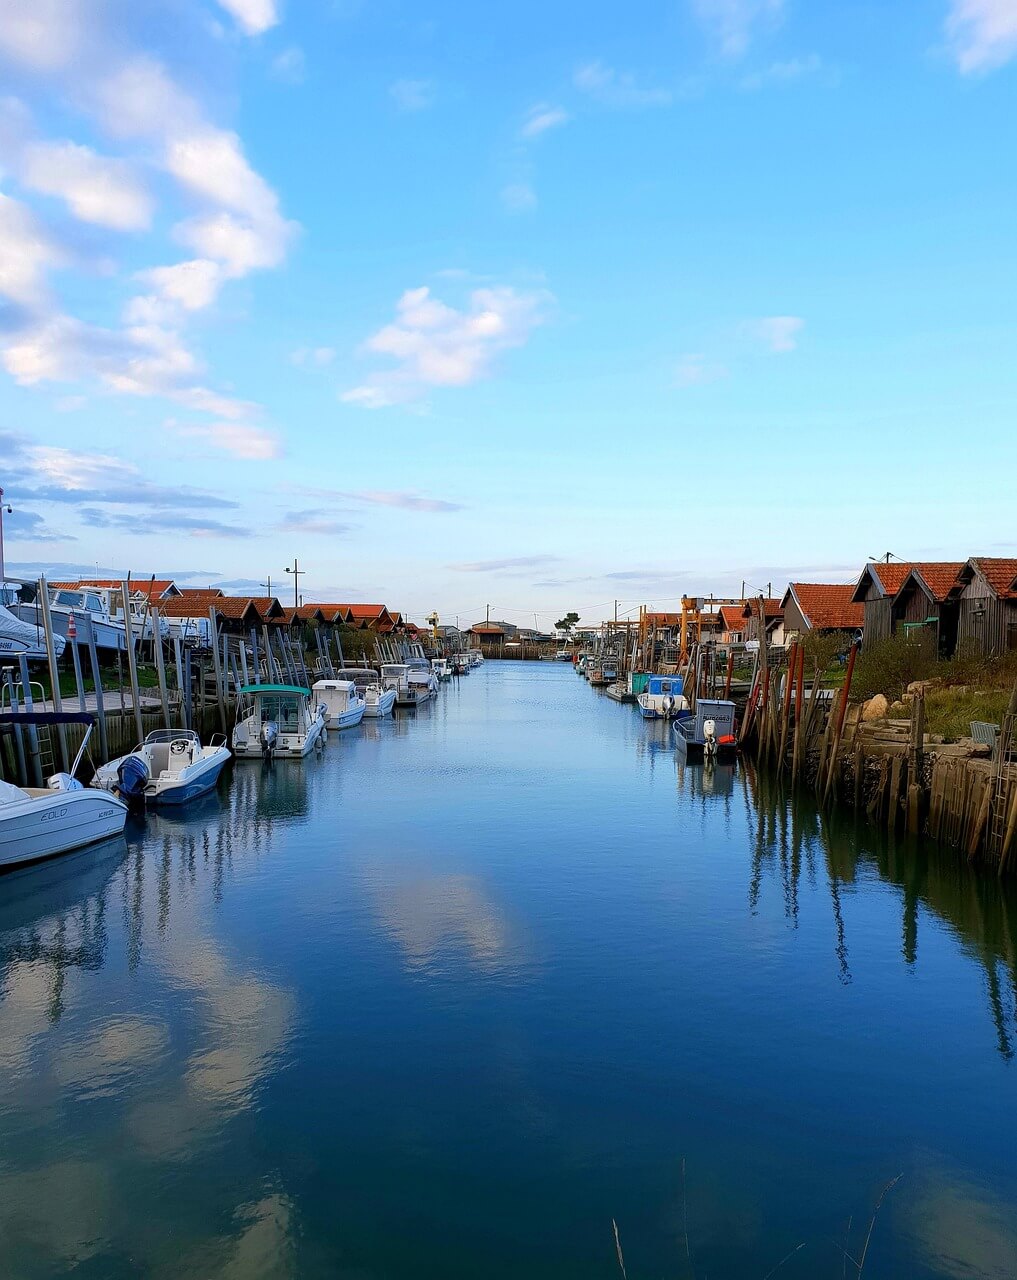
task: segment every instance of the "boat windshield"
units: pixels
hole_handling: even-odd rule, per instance
[[[145,740],[146,743],[164,743],[179,739],[185,739],[197,743],[199,739],[196,731],[184,729],[167,729],[154,730],[148,734]]]
[[[290,694],[273,694],[260,694],[257,707],[257,713],[262,724],[274,721],[282,731],[295,730],[299,723],[299,706],[297,696]]]

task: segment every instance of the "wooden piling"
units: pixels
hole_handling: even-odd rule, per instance
[[[124,615],[126,647],[134,715],[137,732],[137,740],[140,744],[144,739],[144,731],[140,701],[140,689],[130,607],[130,590],[128,581],[124,580],[121,585]]]

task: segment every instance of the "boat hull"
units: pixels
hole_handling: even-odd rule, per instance
[[[383,691],[375,702],[368,702],[363,714],[365,718],[381,718],[390,714],[396,703],[396,692],[392,688]]]
[[[0,868],[13,867],[61,855],[122,833],[127,819],[127,807],[118,799],[101,790],[84,788],[80,790],[27,794],[25,800],[3,805],[0,809]]]
[[[146,790],[145,797],[147,804],[155,806],[179,806],[197,799],[213,790],[217,784],[220,775],[230,757],[230,752],[223,747],[215,756],[196,763],[181,773],[178,780],[163,782],[157,778]]]
[[[305,736],[294,740],[295,735],[286,735],[292,740],[284,742],[282,735],[278,740],[272,752],[272,759],[300,759],[306,757],[315,747],[318,742],[326,740],[324,719],[320,719],[311,726]],[[260,741],[253,739],[245,742],[234,742],[233,750],[238,759],[263,759],[264,755]]]
[[[366,712],[366,707],[362,702],[359,706],[344,713],[331,715],[328,721],[328,729],[340,730],[354,727],[360,724]]]

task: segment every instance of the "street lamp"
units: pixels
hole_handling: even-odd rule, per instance
[[[298,560],[295,558],[292,566],[285,566],[285,573],[293,575],[294,587],[294,608],[299,608],[299,577],[304,575],[305,571],[299,569]]]

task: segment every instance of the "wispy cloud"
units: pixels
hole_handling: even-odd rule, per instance
[[[465,509],[461,504],[407,492],[369,491],[348,493],[348,497],[364,503],[420,512],[439,513],[450,513]]]
[[[569,121],[571,117],[567,111],[562,108],[545,103],[538,103],[530,109],[520,130],[520,136],[527,140],[533,139],[552,129],[562,126]]]
[[[12,543],[27,542],[53,542],[76,541],[75,536],[64,531],[58,532],[48,525],[44,518],[36,512],[17,507],[13,512],[6,512],[4,516],[4,537]]]
[[[804,327],[804,319],[794,316],[770,316],[748,322],[747,329],[755,337],[766,345],[772,353],[782,354],[794,351],[797,346],[798,336]]]
[[[710,359],[702,353],[686,353],[681,356],[675,369],[674,378],[675,385],[680,388],[707,385],[727,376],[727,370],[725,366]]]
[[[295,85],[303,83],[306,76],[306,60],[303,50],[298,46],[293,45],[283,50],[273,57],[269,65],[269,73],[273,79],[285,84]]]
[[[367,353],[392,357],[397,368],[372,374],[366,382],[342,394],[342,401],[368,408],[376,408],[418,400],[430,387],[466,387],[490,375],[494,359],[505,350],[524,345],[535,327],[542,323],[551,297],[545,292],[521,291],[509,286],[496,286],[472,290],[466,308],[458,310],[433,297],[427,286],[406,291],[397,303],[395,321],[376,332],[364,345]]]
[[[335,536],[342,536],[352,531],[356,526],[335,519],[334,513],[322,508],[313,508],[300,511],[291,511],[286,513],[276,527],[282,532]]]
[[[738,58],[745,53],[758,26],[773,25],[782,18],[784,10],[784,0],[694,0],[694,9],[701,22],[715,40],[722,55],[729,58]]]
[[[1003,65],[1017,55],[1017,4],[1012,0],[951,0],[946,23],[946,30],[960,71],[965,74],[990,71]]]
[[[399,111],[410,113],[420,112],[431,107],[435,99],[435,90],[432,82],[425,79],[400,79],[389,85],[389,94]]]
[[[487,573],[508,572],[518,570],[526,570],[559,562],[561,557],[551,555],[534,555],[530,556],[513,557],[472,562],[453,563],[446,567],[452,571],[468,573]]]
[[[138,515],[119,512],[110,512],[91,507],[81,507],[78,512],[79,518],[88,526],[101,529],[122,531],[133,536],[148,536],[161,533],[178,534],[200,537],[224,537],[247,538],[252,537],[252,531],[248,528],[232,525],[204,515],[192,515],[181,512],[147,512]]]
[[[620,72],[598,60],[580,66],[573,75],[573,82],[576,88],[608,106],[623,108],[633,108],[671,105],[674,95],[671,89],[640,85],[632,73]]]
[[[326,346],[311,348],[298,348],[292,352],[290,358],[292,363],[299,367],[311,367],[322,368],[328,366],[334,361],[336,353],[334,348]]]
[[[279,457],[282,452],[281,442],[274,433],[245,423],[231,422],[215,422],[196,425],[173,423],[166,424],[177,434],[203,441],[213,449],[225,452],[239,459],[252,461],[267,460]]]
[[[508,212],[515,214],[527,213],[535,209],[539,201],[531,183],[524,181],[508,183],[501,189],[500,198],[503,205]]]
[[[824,69],[823,62],[817,54],[811,54],[806,56],[775,62],[756,72],[744,76],[740,82],[740,88],[747,90],[756,90],[772,85],[782,85],[819,75]]]

